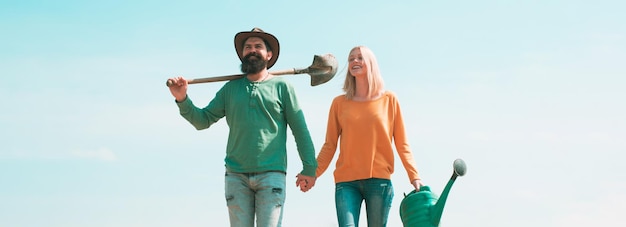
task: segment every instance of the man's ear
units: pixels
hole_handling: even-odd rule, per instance
[[[273,52],[271,51],[267,51],[267,59],[265,60],[269,61],[273,56]]]

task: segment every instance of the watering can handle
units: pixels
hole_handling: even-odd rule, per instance
[[[408,194],[404,193],[404,197],[407,197],[419,192],[423,191],[427,191],[431,192],[430,187],[426,185],[422,185],[424,186],[421,186],[419,191],[415,190],[413,190]]]

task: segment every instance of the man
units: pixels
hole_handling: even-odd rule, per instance
[[[284,79],[270,74],[268,69],[272,67],[278,59],[280,47],[276,37],[256,27],[252,31],[236,33],[234,41],[237,54],[242,62],[241,70],[246,76],[225,83],[205,108],[197,108],[187,95],[187,81],[182,77],[171,78],[173,83],[170,90],[176,101],[181,115],[198,130],[209,128],[213,124],[225,116],[229,129],[229,133],[225,161],[225,195],[232,227],[254,227],[255,215],[257,227],[270,227],[281,226],[282,216],[285,199],[285,184],[287,165],[286,148],[287,126],[289,126],[295,139],[299,155],[302,161],[303,169],[296,177],[296,184],[304,193],[315,185],[315,173],[317,166],[314,147],[305,120],[304,115],[299,105],[293,86]]]

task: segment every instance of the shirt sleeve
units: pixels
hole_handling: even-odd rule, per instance
[[[181,102],[175,102],[179,108],[180,115],[184,118],[190,123],[198,130],[209,128],[212,124],[216,122],[220,119],[225,116],[224,102],[221,94],[223,93],[223,88],[219,90],[215,97],[205,108],[201,109],[195,106],[189,97]]]
[[[317,167],[317,162],[315,158],[315,149],[306,123],[304,114],[301,108],[300,108],[294,88],[290,85],[286,84],[287,92],[284,96],[286,100],[284,100],[285,106],[285,114],[287,122],[294,136],[298,152],[303,165],[303,169],[300,173],[307,176],[315,176],[315,172]]]

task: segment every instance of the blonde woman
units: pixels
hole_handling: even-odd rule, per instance
[[[394,93],[384,90],[384,84],[375,55],[370,49],[364,46],[357,46],[350,51],[348,59],[349,63],[343,89],[345,93],[334,98],[329,113],[325,142],[317,157],[318,165],[316,174],[319,178],[327,169],[339,145],[339,155],[334,173],[334,177],[336,185],[335,193],[336,209],[339,226],[358,226],[361,205],[365,200],[368,226],[373,227],[386,225],[394,194],[390,175],[394,172],[394,146],[409,177],[409,182],[418,191],[423,184],[420,179],[413,156],[408,143],[399,103]]]

